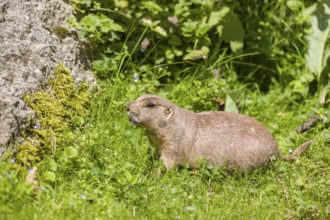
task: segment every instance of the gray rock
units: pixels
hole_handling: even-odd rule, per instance
[[[27,121],[29,117],[35,117],[32,110],[25,104],[22,98],[26,93],[37,91],[42,83],[47,82],[58,63],[62,63],[69,68],[77,83],[88,80],[92,85],[95,81],[90,70],[90,64],[84,47],[77,38],[76,35],[68,36],[63,39],[60,38],[53,33],[53,29],[58,26],[62,26],[66,27],[66,20],[73,12],[73,8],[63,0],[2,0],[0,3],[0,156],[13,143],[22,141],[20,137],[20,132],[27,127]]]

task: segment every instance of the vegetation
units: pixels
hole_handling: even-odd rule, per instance
[[[166,1],[94,1],[70,0],[77,11],[76,17],[71,17],[68,22],[81,31],[81,38],[90,43],[94,56],[93,67],[98,79],[98,87],[92,98],[85,83],[76,87],[66,68],[61,65],[57,68],[48,88],[26,96],[25,100],[37,114],[39,123],[31,121],[31,128],[24,134],[26,141],[13,152],[8,151],[0,160],[0,219],[173,219],[330,219],[330,175],[329,82],[329,38],[325,37],[317,42],[312,38],[319,23],[323,25],[319,36],[328,36],[330,22],[325,22],[330,5],[329,1],[257,1],[222,1],[202,0],[170,2]],[[218,167],[203,167],[198,170],[180,169],[158,175],[158,171],[162,166],[141,129],[133,127],[126,118],[125,107],[128,102],[144,93],[160,94],[185,108],[195,111],[216,110],[221,99],[225,99],[225,110],[238,111],[256,118],[268,127],[276,138],[282,152],[286,153],[306,140],[313,138],[314,142],[310,149],[294,162],[274,161],[269,167],[257,169],[244,175],[225,173]],[[296,132],[295,128],[311,116],[323,118],[314,127],[302,134]],[[34,166],[38,168],[35,178],[37,185],[25,180],[28,174],[33,175]],[[313,52],[316,43],[322,51]]]
[[[54,71],[54,79],[49,81],[48,85],[51,89],[51,93],[44,90],[34,93],[29,94],[24,97],[24,101],[31,106],[39,119],[40,127],[35,126],[36,122],[30,122],[34,127],[27,130],[28,134],[24,134],[26,138],[25,142],[17,148],[16,158],[20,164],[28,167],[33,165],[48,156],[54,155],[58,149],[57,142],[61,143],[61,139],[70,140],[70,134],[65,134],[66,131],[72,130],[84,124],[84,120],[83,117],[87,115],[87,111],[88,101],[90,97],[90,92],[87,84],[83,83],[79,86],[75,86],[74,81],[69,72],[61,63]],[[73,147],[70,151],[76,151]]]

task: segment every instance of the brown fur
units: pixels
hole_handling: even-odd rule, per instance
[[[131,122],[139,126],[146,128],[149,139],[156,148],[167,169],[171,169],[173,166],[189,164],[192,167],[196,167],[199,160],[206,160],[209,164],[225,166],[225,167],[237,169],[244,172],[257,167],[263,166],[269,163],[271,157],[282,157],[281,153],[273,136],[261,123],[251,117],[236,113],[219,111],[195,113],[182,108],[167,100],[155,95],[144,95],[127,105],[127,113]],[[299,148],[291,155],[284,158],[290,160],[297,156],[312,143],[305,143],[305,145]]]

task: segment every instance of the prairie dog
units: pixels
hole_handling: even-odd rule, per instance
[[[189,164],[193,169],[198,164],[199,160],[206,160],[209,164],[222,166],[244,172],[254,168],[264,166],[270,162],[271,157],[282,157],[282,155],[272,134],[259,122],[255,119],[241,114],[221,111],[215,111],[195,113],[182,108],[167,100],[159,96],[146,94],[129,103],[126,108],[130,121],[136,125],[145,128],[149,139],[151,143],[157,150],[167,170],[171,169],[173,166]],[[309,146],[312,142],[310,140],[294,151],[292,155],[284,156],[284,158],[289,160],[297,156]]]

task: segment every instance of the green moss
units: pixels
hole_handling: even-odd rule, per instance
[[[33,139],[26,139],[24,143],[18,147],[18,153],[16,154],[16,158],[20,163],[30,167],[36,162],[40,160],[40,156],[38,155],[42,154],[38,151],[39,143],[33,143]]]
[[[16,159],[22,164],[26,166],[31,166],[47,156],[53,154],[54,150],[62,147],[60,142],[62,134],[66,131],[72,130],[76,124],[72,122],[74,118],[85,118],[88,112],[87,110],[90,93],[87,83],[83,83],[78,86],[77,87],[68,69],[60,63],[54,71],[54,78],[49,81],[48,86],[51,90],[50,92],[43,90],[29,94],[24,97],[24,101],[34,110],[41,124],[41,128],[36,129],[34,128],[28,130],[33,134],[28,137],[25,137],[25,142],[17,148]]]
[[[62,26],[57,26],[55,27],[54,27],[53,31],[58,37],[63,39],[66,38],[66,37],[71,35],[71,31],[66,28]]]

